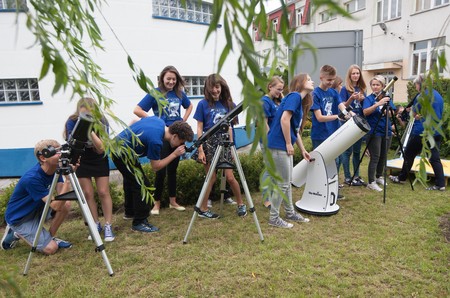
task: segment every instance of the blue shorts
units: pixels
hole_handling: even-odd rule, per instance
[[[10,224],[10,228],[15,232],[22,238],[30,245],[32,245],[35,238],[43,210],[43,209],[38,209],[26,216],[18,223],[14,224]],[[49,244],[53,237],[51,235],[46,229],[42,228],[37,245],[37,250],[41,252],[43,251],[45,247]],[[50,207],[46,220],[49,220],[51,217],[51,213],[52,209]]]

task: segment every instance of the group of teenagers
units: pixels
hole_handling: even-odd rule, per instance
[[[347,117],[356,114],[366,117],[372,129],[366,139],[370,156],[367,188],[380,191],[378,184],[384,184],[383,174],[388,145],[392,132],[389,128],[389,138],[385,137],[385,122],[391,127],[389,117],[380,114],[384,105],[389,104],[395,109],[388,96],[378,97],[386,83],[382,76],[376,76],[369,82],[373,93],[366,97],[366,87],[358,65],[349,66],[344,86],[339,91],[339,86],[335,86],[336,70],[333,66],[325,65],[320,69],[320,85],[316,87],[308,74],[298,74],[291,79],[288,95],[283,96],[284,82],[280,77],[273,77],[267,87],[267,94],[261,98],[266,118],[267,148],[261,145],[262,150],[269,150],[275,162],[277,172],[282,178],[275,180],[283,194],[276,192],[265,195],[264,205],[270,209],[269,225],[282,228],[293,228],[292,222],[309,222],[309,220],[296,212],[293,205],[291,183],[293,164],[294,144],[299,147],[304,158],[309,160],[310,156],[303,144],[301,136],[307,115],[312,111],[312,122],[311,137],[314,149],[339,128],[343,121],[338,114],[351,106],[352,110]],[[158,228],[148,222],[149,215],[159,215],[166,175],[168,181],[169,207],[179,211],[186,209],[176,202],[176,175],[180,157],[186,152],[185,143],[193,141],[194,133],[187,121],[194,107],[184,92],[184,80],[174,66],[166,66],[159,75],[157,91],[165,102],[164,107],[160,110],[158,94],[148,94],[135,106],[134,113],[139,118],[115,137],[123,146],[132,150],[131,168],[125,150],[119,150],[109,155],[123,177],[124,203],[124,219],[132,220],[131,229],[138,232],[147,233],[158,232]],[[51,200],[48,219],[52,218],[49,229],[42,228],[36,249],[45,254],[53,254],[60,248],[71,248],[71,243],[56,237],[58,229],[70,211],[70,201],[53,200],[53,194],[49,194],[49,189],[59,165],[61,145],[55,140],[42,140],[35,145],[34,153],[39,162],[21,177],[8,202],[5,214],[7,226],[0,246],[5,250],[13,248],[20,239],[32,245],[47,200]],[[76,173],[99,233],[103,233],[105,241],[114,241],[115,237],[112,227],[112,200],[109,191],[109,161],[102,141],[97,131],[93,130],[84,152],[75,168]],[[204,98],[198,104],[193,117],[197,122],[197,137],[199,138],[236,106],[233,102],[228,84],[219,74],[211,74],[205,79]],[[405,160],[401,174],[390,178],[397,183],[403,183],[412,166],[414,158],[421,148],[420,135],[423,129],[419,105],[414,105],[415,125],[405,153]],[[341,161],[344,168],[345,182],[360,185],[366,184],[359,175],[359,162],[362,140],[358,140],[336,160],[338,168]],[[194,158],[208,171],[220,138],[214,134],[198,147]],[[231,169],[225,169],[224,174],[236,201],[231,199],[226,202],[236,205],[236,212],[239,217],[247,216],[247,209],[242,199],[240,186]],[[68,118],[64,130],[64,138],[68,140],[81,113],[88,112],[95,108],[97,104],[93,98],[82,98],[77,104],[76,112]],[[141,184],[152,187],[139,161],[139,157],[148,157],[151,167],[156,173],[153,205],[143,197]],[[212,211],[209,199],[216,177],[215,171],[197,211],[200,218],[215,219],[220,216]],[[443,172],[441,181],[438,168],[440,136],[435,134],[436,145],[432,150],[430,161],[436,174],[436,185],[429,189],[445,190]],[[59,195],[71,189],[70,180],[60,177],[55,190]],[[443,104],[442,97],[433,89],[434,105],[439,120],[442,116]],[[105,222],[101,224],[94,195],[94,178]],[[355,173],[351,182],[349,161],[352,154]],[[57,153],[49,157],[42,153],[44,149],[54,148]],[[108,121],[103,117],[104,130],[108,131]],[[285,220],[280,215],[281,204],[285,210]],[[415,81],[419,92],[423,81]],[[230,127],[229,140],[233,141],[232,127]],[[151,109],[154,115],[148,115]],[[182,106],[185,110],[182,117]]]

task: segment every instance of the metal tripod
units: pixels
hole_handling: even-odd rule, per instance
[[[54,200],[78,200],[83,217],[89,228],[90,234],[96,246],[95,251],[101,253],[109,274],[112,277],[114,273],[107,257],[104,245],[102,241],[96,225],[90,211],[77,177],[69,163],[69,159],[61,156],[60,163],[62,166],[58,167],[52,182],[47,200],[42,214],[34,241],[24,269],[23,275],[27,275],[29,269],[31,264],[32,255],[36,251],[39,238],[45,221],[49,212],[52,195],[56,191],[56,186],[61,175],[66,175],[70,181],[73,189],[73,191],[55,197]]]
[[[229,141],[229,132],[223,132],[220,136],[220,141],[213,158],[197,202],[194,208],[194,212],[184,239],[182,243],[186,244],[194,223],[203,201],[205,199],[204,196],[213,175],[216,169],[222,169],[223,172],[226,169],[234,168],[233,164],[223,159],[219,164],[219,160],[221,156],[225,156],[228,154],[220,155],[230,150],[239,174],[240,179],[247,201],[248,207],[248,211],[252,213],[255,224],[261,240],[263,243],[264,238],[258,221],[254,206],[242,168],[234,143]],[[223,191],[225,187],[225,180],[222,178],[221,189]],[[223,203],[223,195],[222,193],[221,202],[221,207]]]

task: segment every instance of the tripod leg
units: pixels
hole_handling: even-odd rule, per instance
[[[60,173],[56,173],[54,177],[51,185],[50,188],[47,201],[46,201],[42,215],[36,232],[36,235],[33,241],[31,250],[28,257],[24,270],[23,275],[27,275],[28,272],[31,264],[32,254],[36,251],[41,232],[47,216],[50,207],[51,201],[53,194],[55,191],[58,180],[60,176]]]
[[[70,173],[68,176],[72,185],[73,189],[75,192],[84,218],[88,225],[91,236],[96,245],[95,252],[101,252],[105,266],[106,266],[110,276],[113,276],[114,273],[110,264],[108,258],[106,254],[104,245],[102,241],[96,225],[91,213],[83,192],[76,176],[74,173]]]
[[[198,199],[195,208],[194,206],[194,211],[184,239],[183,242],[185,245],[187,242],[187,240],[192,228],[198,213],[203,202],[206,191],[210,182],[211,178],[214,173],[217,164],[221,153],[223,149],[223,145],[219,145],[221,146],[218,146],[212,161],[208,172],[205,181],[203,185]]]
[[[260,237],[260,239],[263,243],[264,239],[257,216],[255,210],[255,209],[246,181],[245,176],[235,147],[234,144],[231,148],[232,155],[234,159],[244,191],[247,201],[249,207],[249,211],[252,213],[255,224]]]
[[[225,170],[223,169],[221,169],[221,175],[220,192],[220,209],[219,213],[222,217],[223,214],[223,211],[224,195],[226,191],[226,183]]]

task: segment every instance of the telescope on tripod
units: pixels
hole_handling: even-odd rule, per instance
[[[45,204],[34,241],[24,269],[23,275],[27,275],[30,267],[33,253],[37,250],[37,246],[42,229],[48,213],[50,209],[50,204],[52,200],[77,200],[84,219],[88,226],[92,238],[96,246],[95,251],[101,253],[110,276],[114,274],[105,251],[105,248],[98,231],[81,187],[72,166],[77,164],[85,149],[92,129],[92,125],[94,121],[92,115],[82,112],[79,116],[72,133],[69,137],[67,143],[62,145],[60,149],[61,155],[59,159],[59,165],[51,184],[48,198]],[[53,197],[59,179],[61,175],[66,175],[66,179],[70,180],[73,191],[58,195]],[[49,147],[42,150],[42,155],[47,158],[54,156],[58,151],[53,147]]]

